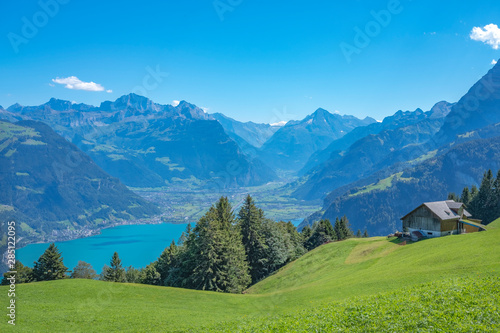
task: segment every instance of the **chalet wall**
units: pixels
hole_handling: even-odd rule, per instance
[[[477,232],[480,230],[476,227],[475,227],[465,224],[463,224],[463,228],[465,229],[466,233],[470,233]]]
[[[426,207],[422,206],[411,214],[406,217],[403,221],[403,227],[405,228],[419,230],[428,230],[432,231],[441,232],[441,225],[440,220],[436,218],[432,212]]]
[[[451,220],[453,221],[445,221],[441,222],[441,232],[452,231],[457,229],[457,221],[455,220]]]

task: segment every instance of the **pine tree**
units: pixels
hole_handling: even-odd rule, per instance
[[[363,234],[363,238],[368,238],[369,236],[367,229],[365,229]]]
[[[66,273],[68,269],[63,263],[63,259],[57,247],[52,243],[34,264],[33,273],[33,277],[35,281],[46,281],[53,280],[62,279],[66,278]]]
[[[472,185],[470,193],[470,201],[468,206],[468,210],[472,215],[475,218],[479,218],[480,210],[479,202],[479,198],[478,196],[479,192],[478,188],[474,185]]]
[[[341,226],[343,229],[344,238],[342,239],[347,239],[352,237],[355,235],[350,227],[350,224],[348,218],[344,215],[341,219]]]
[[[98,276],[95,271],[90,264],[83,261],[79,261],[77,265],[77,266],[74,267],[73,272],[72,272],[70,277],[72,278],[87,279],[96,279]]]
[[[141,272],[141,284],[157,285],[161,285],[161,281],[162,282],[160,273],[157,271],[155,263],[150,263],[152,264],[147,265],[145,269]]]
[[[283,266],[289,259],[289,251],[286,245],[286,234],[279,224],[274,221],[270,220],[266,220],[263,225],[263,234],[266,244],[266,250],[265,254],[267,259],[266,264],[266,276]]]
[[[341,218],[340,220],[337,216],[335,223],[334,229],[337,241],[338,240],[342,240],[346,238],[347,236],[345,233],[345,228],[343,225],[344,222]]]
[[[114,252],[110,262],[110,267],[104,267],[105,271],[103,271],[104,275],[104,277],[103,275],[105,281],[114,282],[125,282],[126,280],[125,275],[125,271],[122,266],[121,261],[117,252]]]
[[[359,228],[356,233],[356,238],[361,238],[362,236],[361,230]]]
[[[461,202],[465,204],[465,206],[468,206],[470,203],[471,199],[471,195],[469,189],[469,187],[465,187],[462,192],[461,196],[460,201]]]
[[[452,192],[448,194],[448,198],[446,199],[451,200],[458,202],[459,200],[459,199],[456,193]]]
[[[185,231],[182,233],[178,241],[179,246],[184,244],[187,240],[192,230],[191,224],[189,222],[188,224]]]
[[[141,282],[141,278],[142,272],[132,266],[130,266],[126,268],[125,273],[125,281],[128,283],[139,283]]]
[[[471,200],[476,197],[479,191],[476,185],[472,185],[471,190]]]
[[[222,237],[223,241],[227,236],[227,242],[225,247],[221,253],[224,271],[227,272],[226,279],[227,279],[225,291],[233,293],[241,293],[251,282],[251,277],[249,273],[249,266],[246,257],[245,249],[242,242],[241,230],[240,230],[238,225],[235,225],[235,218],[230,204],[226,196],[216,204],[218,214],[222,227],[222,232],[226,233],[226,237]]]
[[[169,273],[170,275],[177,266],[178,268],[180,250],[173,240],[168,248],[164,250],[160,256],[157,261],[156,268],[159,274],[163,285],[165,281],[169,278]]]
[[[337,234],[332,225],[328,219],[323,219],[313,224],[312,234],[306,243],[306,249],[311,250],[327,242],[337,239]],[[338,222],[338,217],[337,220]]]
[[[193,236],[186,242],[187,246],[187,254],[191,259],[193,263],[193,269],[192,273],[189,277],[188,285],[196,289],[230,292],[236,293],[240,292],[250,284],[251,278],[248,272],[249,270],[241,235],[238,226],[234,225],[235,220],[230,203],[226,197],[221,197],[219,201],[213,206],[209,210],[199,221],[193,230]]]
[[[285,222],[287,223],[281,221],[280,223],[286,231],[288,235],[289,242],[289,257],[287,261],[292,261],[298,258],[307,252],[303,245],[302,238],[301,234],[297,230],[291,221]]]
[[[312,230],[311,227],[307,226],[306,226],[302,229],[301,233],[303,241],[303,244],[305,244],[312,234]]]
[[[250,275],[253,283],[259,280],[267,274],[266,265],[267,267],[267,258],[266,254],[267,246],[263,234],[263,228],[264,214],[262,210],[257,208],[254,203],[252,198],[249,194],[245,200],[245,202],[238,215],[238,222],[241,232],[243,245],[245,249],[246,256],[250,269]]]
[[[28,283],[33,281],[33,271],[30,267],[26,266],[23,265],[20,261],[16,261],[15,264],[15,269],[16,273],[11,273],[7,272],[3,274],[3,277],[1,285],[9,285],[12,283],[7,279],[10,278],[13,274],[15,277],[15,283],[18,284],[24,283]]]
[[[476,216],[480,219],[486,224],[494,220],[493,213],[496,207],[493,198],[493,192],[494,194],[493,186],[494,180],[492,171],[488,170],[484,175],[483,180],[482,180],[477,198],[478,198],[478,211]]]
[[[500,168],[497,173],[497,176],[493,184],[493,197],[494,213],[491,215],[493,216],[493,220],[495,220],[500,217]]]

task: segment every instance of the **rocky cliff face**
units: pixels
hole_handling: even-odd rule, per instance
[[[263,163],[244,154],[237,145],[224,131],[223,127],[201,109],[184,101],[176,106],[157,104],[142,96],[131,94],[121,97],[113,102],[103,102],[100,107],[77,105],[67,102],[53,99],[44,105],[32,107],[12,106],[2,117],[17,117],[42,121],[46,123],[85,152],[101,167],[110,174],[120,179],[127,185],[135,187],[159,187],[167,185],[173,178],[188,179],[192,177],[206,181],[215,182],[223,187],[259,185],[276,179],[276,174]]]

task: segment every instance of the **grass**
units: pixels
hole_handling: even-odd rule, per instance
[[[165,214],[163,218],[165,222],[176,223],[196,222],[203,216],[213,203],[219,199],[223,193],[202,187],[208,183],[193,178],[184,180],[172,178],[167,188],[130,188],[147,199],[157,203],[165,208]],[[280,219],[286,221],[299,219],[316,212],[321,208],[321,201],[303,201],[290,197],[291,189],[282,189],[283,183],[269,183],[264,185],[259,186],[234,189],[225,189],[224,193],[229,199],[235,211],[238,211],[247,194],[251,194],[258,206],[266,212],[266,217],[275,220]]]
[[[498,332],[500,328],[500,308],[496,306],[500,304],[500,277],[470,277],[440,281],[409,288],[402,287],[398,292],[382,293],[377,295],[365,297],[357,297],[341,302],[332,302],[315,308],[298,311],[292,314],[268,317],[262,320],[243,320],[224,323],[206,328],[205,331],[222,332],[427,332]]]
[[[274,331],[278,332],[343,331],[365,332],[392,331],[499,331],[500,287],[500,218],[484,232],[430,239],[403,246],[395,244],[393,240],[381,237],[355,239],[323,245],[283,268],[277,273],[253,286],[243,295],[236,295],[143,285],[117,284],[88,280],[67,280],[17,285],[17,308],[18,320],[15,329],[7,326],[5,318],[0,323],[0,331],[94,332],[111,331],[141,332],[152,331]],[[1,305],[7,304],[7,287],[0,287]]]
[[[25,141],[21,142],[21,144],[28,145],[48,145],[44,142],[32,139],[28,139]]]
[[[378,190],[382,191],[393,186],[393,182],[394,180],[399,181],[409,181],[413,179],[411,178],[402,178],[403,172],[399,172],[390,176],[387,178],[378,181],[377,183],[371,184],[362,188],[360,188],[357,192],[350,194],[349,193],[349,197],[352,197]]]
[[[10,139],[14,137],[40,137],[39,133],[35,131],[35,129],[28,127],[19,126],[5,121],[0,121],[0,142],[6,139]]]

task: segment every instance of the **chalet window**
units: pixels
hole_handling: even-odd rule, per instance
[[[432,235],[433,233],[432,232],[428,232],[428,235]]]

